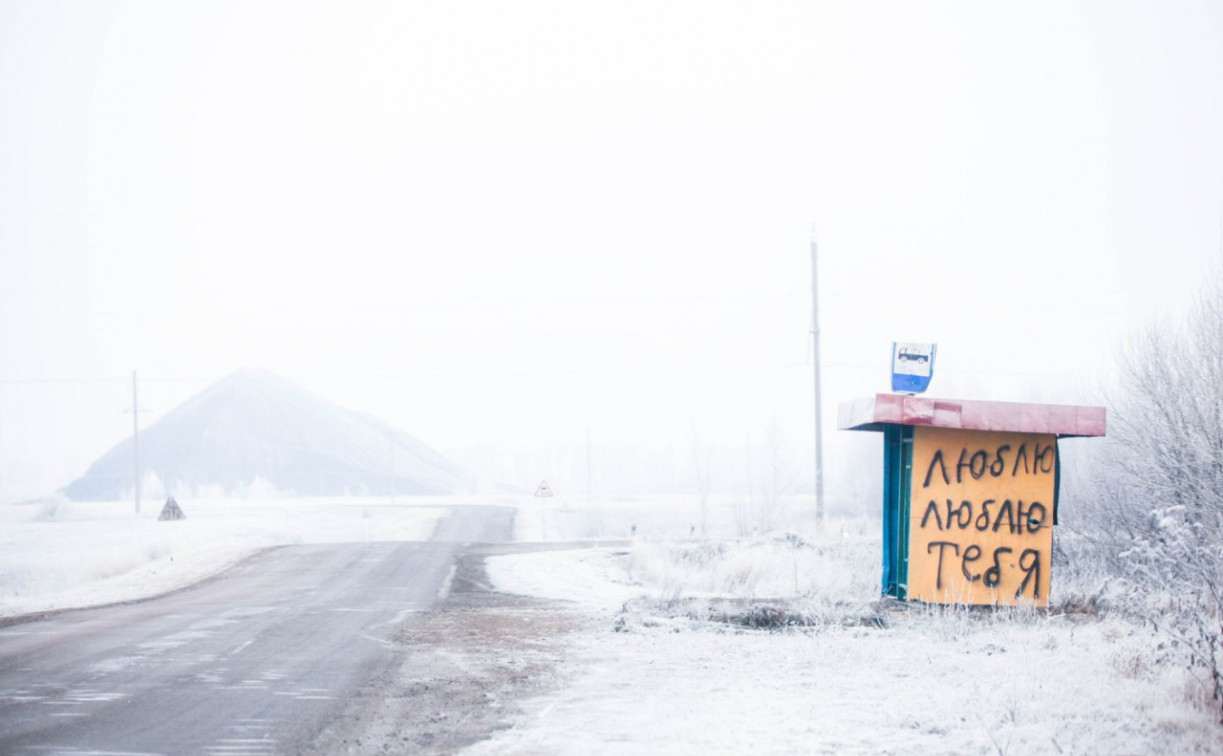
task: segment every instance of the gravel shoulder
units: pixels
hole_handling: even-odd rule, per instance
[[[390,753],[451,754],[509,728],[522,711],[521,701],[559,688],[565,681],[560,671],[566,637],[591,621],[564,602],[500,594],[489,583],[483,562],[487,554],[517,550],[511,546],[472,548],[458,558],[447,596],[436,608],[409,619],[391,641],[400,648],[394,664],[374,672],[334,718],[303,751],[312,753],[379,754]]]

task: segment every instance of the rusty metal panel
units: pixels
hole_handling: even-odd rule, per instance
[[[1002,432],[1051,434],[1059,436],[1104,436],[1106,431],[1106,411],[1104,407],[967,400],[939,399],[906,395],[882,393],[844,403],[839,407],[838,428],[846,430],[864,430],[881,431],[886,424],[894,424]]]

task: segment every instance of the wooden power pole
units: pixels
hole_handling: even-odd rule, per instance
[[[133,397],[132,404],[133,426],[133,460],[135,513],[139,514],[141,510],[141,485],[138,440],[138,417],[139,407],[138,403],[137,372],[132,370],[132,393]]]
[[[820,330],[819,321],[817,241],[813,230],[810,245],[812,280],[812,306],[813,310],[812,323],[813,348],[814,398],[815,447],[814,453],[815,477],[816,515],[817,522],[822,529],[824,522],[824,495],[823,486],[824,480],[822,458],[821,367],[820,348]]]

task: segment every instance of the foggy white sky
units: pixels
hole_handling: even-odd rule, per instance
[[[729,471],[745,441],[775,421],[796,467],[810,480],[809,228],[819,226],[826,430],[833,445],[836,404],[886,387],[891,339],[940,342],[933,395],[1041,401],[1100,401],[1095,385],[1127,327],[1181,305],[1207,266],[1220,264],[1223,199],[1223,8],[1219,3],[587,3],[7,2],[0,16],[0,502],[57,489],[130,431],[130,369],[140,370],[146,423],[239,366],[266,367],[344,405],[373,412],[468,463],[500,459],[497,476],[542,477],[590,436],[601,459],[622,448],[658,450],[658,466],[681,465],[694,422]]]

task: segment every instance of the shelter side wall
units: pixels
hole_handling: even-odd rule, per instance
[[[1057,460],[1055,435],[917,427],[914,432],[909,520],[907,597],[928,602],[1001,605],[1028,604],[1047,606],[1050,585],[1053,509]]]

